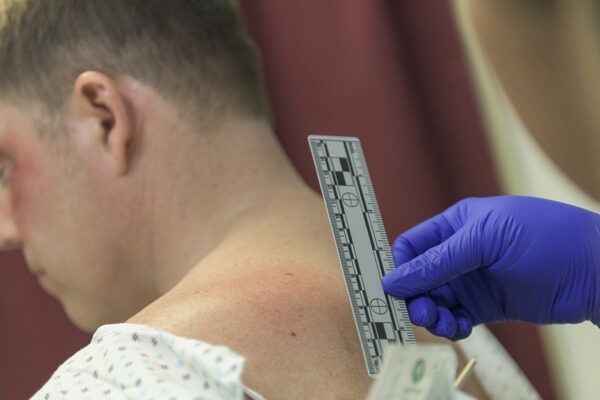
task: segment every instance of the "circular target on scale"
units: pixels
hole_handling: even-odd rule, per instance
[[[343,204],[349,207],[355,207],[358,205],[359,201],[357,195],[353,193],[349,192],[342,194],[342,198]]]
[[[374,298],[370,303],[370,308],[372,312],[376,314],[381,315],[385,314],[387,311],[387,305],[385,301],[380,298]]]

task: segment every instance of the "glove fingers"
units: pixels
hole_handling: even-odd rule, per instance
[[[457,330],[455,335],[450,339],[454,341],[463,339],[467,337],[471,334],[473,327],[473,320],[469,312],[465,309],[461,307],[451,310],[456,319],[457,323]]]
[[[458,301],[451,288],[447,283],[441,286],[430,291],[429,294],[434,303],[439,306],[445,307],[451,309],[458,305]]]
[[[437,336],[445,337],[451,339],[456,335],[458,326],[457,325],[457,321],[453,314],[447,308],[443,307],[438,307],[438,319],[434,325],[426,327],[428,331]]]
[[[393,271],[385,275],[382,280],[383,287],[386,292],[397,297],[406,298],[422,294],[441,286],[453,279],[480,266],[478,257],[474,256],[478,253],[477,243],[473,241],[473,236],[468,228],[462,228],[445,241],[406,263],[399,266]]]
[[[407,307],[410,317],[412,323],[418,326],[429,326],[435,324],[438,318],[438,312],[437,307],[431,298],[426,295],[422,295],[407,300]]]
[[[406,238],[401,235],[397,237],[391,249],[395,265],[397,266],[409,261],[418,255],[414,249],[411,243]]]
[[[447,338],[454,341],[460,340],[466,338],[471,334],[473,326],[473,321],[468,311],[461,307],[450,310],[445,307],[436,307],[437,311],[437,319],[431,324],[418,326],[425,326],[429,332],[435,335]],[[419,298],[426,298],[425,295]]]
[[[397,237],[392,247],[392,255],[397,266],[407,262],[430,248],[439,244],[448,238],[455,232],[448,222],[446,218],[440,215],[436,215],[403,233],[403,234]]]

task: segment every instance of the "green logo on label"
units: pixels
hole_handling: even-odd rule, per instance
[[[425,367],[426,365],[424,360],[423,359],[419,359],[415,364],[412,374],[413,383],[418,383],[423,377],[425,373]]]

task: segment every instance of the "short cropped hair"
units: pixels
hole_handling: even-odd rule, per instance
[[[173,102],[185,114],[206,116],[210,112],[228,111],[244,113],[261,118],[271,119],[268,97],[265,91],[260,60],[256,47],[248,35],[235,0],[8,0],[0,27],[0,96],[3,100],[37,102],[41,109],[53,113],[59,110],[72,90],[75,79],[84,71],[95,70],[113,77],[128,75],[152,87],[163,97]]]

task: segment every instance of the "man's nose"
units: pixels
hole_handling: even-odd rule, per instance
[[[21,247],[21,241],[16,230],[8,224],[2,222],[0,225],[0,251],[16,250]]]
[[[17,249],[21,247],[21,239],[16,225],[12,215],[11,209],[7,205],[5,201],[0,201],[0,251],[4,251]]]

